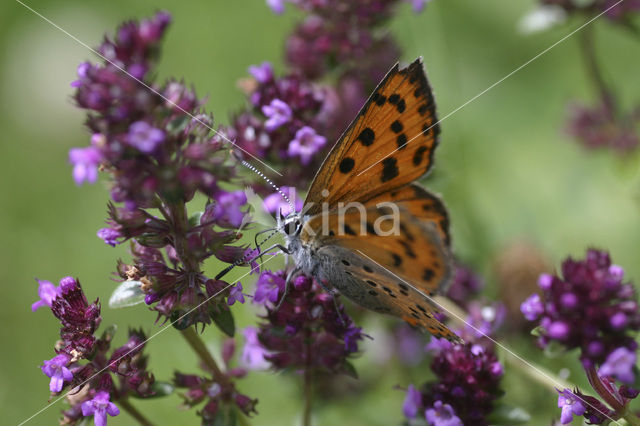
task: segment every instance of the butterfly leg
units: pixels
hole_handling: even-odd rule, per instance
[[[340,294],[338,293],[340,292],[336,289],[329,289],[327,285],[326,286],[325,281],[324,281],[318,278],[316,281],[322,289],[331,295],[333,300],[335,310],[338,317],[343,326],[347,325],[342,316],[339,307],[337,300],[336,293]]]
[[[288,274],[285,281],[285,285],[282,297],[281,296],[280,300],[275,308],[276,312],[280,307],[284,301],[288,293],[291,283],[292,282],[295,275],[301,271],[301,268],[293,268]]]

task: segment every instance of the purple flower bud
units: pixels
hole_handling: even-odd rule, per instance
[[[428,408],[425,412],[425,417],[429,424],[435,426],[463,426],[461,419],[455,415],[453,408],[448,404],[444,404],[439,400],[434,403],[433,408]]]
[[[98,391],[93,399],[83,402],[81,407],[83,416],[87,416],[94,415],[94,422],[95,426],[105,426],[107,422],[107,414],[110,416],[116,416],[119,414],[119,410],[116,405],[111,402],[109,393],[104,391]]]
[[[407,392],[403,405],[403,413],[406,418],[411,419],[415,418],[421,410],[422,406],[422,395],[411,383],[408,387]]]
[[[97,232],[97,236],[101,239],[108,245],[114,247],[119,243],[118,238],[122,237],[119,231],[112,228],[102,228]]]
[[[267,83],[272,80],[274,76],[273,72],[273,68],[269,62],[264,62],[258,66],[253,65],[249,67],[248,72],[255,78],[258,83],[263,84]]]
[[[216,202],[207,207],[207,210],[213,209],[211,212],[212,218],[219,226],[237,228],[242,224],[245,214],[240,208],[248,202],[245,193],[241,190],[229,192],[223,191],[221,190],[215,194],[215,200]]]
[[[287,152],[290,157],[299,156],[303,165],[308,165],[311,161],[313,157],[326,143],[326,139],[324,136],[318,135],[314,129],[308,126],[304,126],[296,132],[295,138],[289,143]]]
[[[609,354],[605,362],[601,366],[598,372],[599,376],[611,376],[615,377],[622,382],[626,384],[633,384],[635,377],[633,370],[636,362],[636,356],[635,351],[632,351],[625,347],[620,347]]]
[[[520,307],[521,311],[526,319],[530,321],[533,321],[539,318],[539,317],[544,311],[544,307],[541,300],[539,294],[535,293],[530,296],[522,303]]]
[[[550,337],[558,340],[562,340],[566,338],[569,334],[570,330],[568,324],[564,322],[560,321],[555,321],[550,324],[547,333]]]
[[[284,11],[284,4],[285,0],[266,0],[266,2],[269,8],[276,14],[282,14]]]
[[[155,128],[145,121],[137,121],[130,125],[127,140],[130,145],[135,148],[144,153],[149,154],[155,151],[160,144],[165,140],[165,133],[160,129]]]
[[[548,274],[541,274],[538,280],[538,284],[541,289],[544,290],[548,290],[551,288],[553,281],[553,276],[552,276]]]
[[[270,104],[262,106],[262,113],[269,119],[264,124],[266,129],[271,132],[277,129],[284,124],[290,121],[292,117],[292,111],[288,104],[277,98],[272,100]]]
[[[559,394],[558,401],[558,407],[562,409],[561,414],[561,423],[566,424],[570,423],[573,419],[574,415],[578,416],[582,416],[585,412],[586,408],[583,402],[578,399],[575,394],[568,389],[564,389],[562,392],[558,390]]]
[[[269,271],[266,271],[261,274],[256,283],[256,290],[254,296],[254,303],[263,304],[270,302],[274,304],[278,302],[280,291],[284,290],[285,282],[284,278],[280,277],[280,276]]]
[[[561,295],[560,301],[562,306],[567,309],[571,309],[575,307],[578,303],[578,297],[573,293],[569,292]]]
[[[62,353],[49,360],[45,360],[41,369],[45,375],[51,378],[50,383],[50,391],[56,393],[62,390],[64,382],[69,382],[73,379],[73,375],[70,370],[66,367],[71,357],[63,353]]]
[[[285,216],[291,213],[291,209],[288,203],[287,203],[279,192],[275,192],[264,198],[263,205],[266,211],[272,214],[278,214],[278,212]],[[282,186],[281,191],[285,193],[294,204],[296,211],[301,211],[303,206],[303,200],[297,196],[296,190],[294,187]]]
[[[59,287],[54,286],[51,282],[43,280],[35,280],[39,283],[38,294],[40,299],[32,304],[31,308],[34,312],[41,307],[47,306],[51,307],[53,300],[60,294],[61,290]]]
[[[418,13],[422,11],[427,3],[428,3],[432,0],[406,0],[407,2],[412,4],[412,9],[413,7],[414,12]]]
[[[610,323],[613,329],[620,330],[626,327],[628,323],[628,318],[626,314],[622,312],[616,312],[610,319]]]
[[[246,301],[245,300],[242,290],[243,288],[241,283],[237,283],[235,286],[231,287],[229,296],[228,297],[227,302],[229,306],[232,306],[236,301],[242,304]]]
[[[249,369],[254,370],[265,370],[269,368],[269,364],[265,358],[268,352],[260,343],[258,339],[258,330],[252,327],[248,327],[243,330],[243,334],[245,341],[241,357],[242,364]]]
[[[89,183],[95,183],[98,176],[98,166],[103,160],[102,152],[95,147],[92,146],[84,148],[72,148],[69,152],[69,161],[73,166],[73,178],[77,185],[81,184],[85,181]]]

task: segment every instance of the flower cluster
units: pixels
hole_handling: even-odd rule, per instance
[[[78,281],[70,277],[61,278],[58,288],[48,281],[39,281],[39,300],[31,306],[34,311],[42,307],[48,306],[61,323],[60,339],[55,348],[56,356],[49,360],[45,360],[41,368],[44,374],[50,378],[49,390],[54,394],[60,394],[66,387],[74,391],[68,398],[71,407],[63,412],[65,422],[73,424],[85,417],[94,416],[95,425],[106,425],[106,415],[115,416],[120,412],[113,402],[131,395],[146,397],[154,395],[154,377],[147,369],[147,358],[142,354],[145,344],[145,335],[140,331],[130,330],[128,341],[108,355],[114,330],[108,329],[99,337],[95,334],[101,321],[99,300],[89,304]]]
[[[462,307],[465,307],[467,303],[478,295],[485,285],[484,280],[479,276],[469,267],[457,261],[455,264],[454,274],[446,294],[447,297]]]
[[[174,383],[176,387],[186,389],[181,395],[185,406],[192,407],[205,403],[197,413],[202,419],[202,425],[221,424],[231,424],[234,417],[233,410],[237,409],[248,416],[257,412],[255,408],[258,401],[239,392],[236,388],[233,380],[244,377],[247,372],[243,367],[231,367],[230,362],[235,354],[235,344],[232,339],[228,339],[223,343],[222,357],[226,370],[222,372],[210,371],[205,376],[199,375],[174,373]]]
[[[521,309],[527,320],[539,322],[539,343],[544,346],[554,341],[568,349],[581,348],[581,361],[587,367],[606,364],[607,360],[620,348],[636,353],[637,344],[629,332],[640,330],[640,316],[634,287],[623,280],[624,272],[622,268],[612,264],[608,253],[592,249],[587,251],[586,260],[578,261],[569,258],[562,263],[562,276],[542,274],[538,282],[543,295],[533,294],[523,303]],[[620,379],[630,376],[619,372],[615,375]],[[613,367],[611,371],[619,371]]]
[[[225,130],[229,138],[246,152],[267,160],[272,164],[287,164],[283,182],[298,182],[305,184],[312,176],[311,172],[316,169],[328,147],[326,134],[331,134],[336,118],[332,102],[335,97],[330,88],[313,84],[297,73],[293,73],[279,78],[274,75],[274,71],[268,62],[258,66],[252,66],[249,70],[255,81],[249,93],[250,110],[242,112],[236,115],[231,126]]]
[[[188,317],[181,319],[180,325],[184,327],[196,323],[207,324],[229,311],[224,299],[228,294],[229,283],[212,280],[202,273],[202,263],[211,256],[230,263],[239,263],[248,249],[232,245],[240,236],[238,231],[246,225],[246,197],[243,191],[227,191],[218,184],[234,178],[235,168],[226,163],[228,153],[219,134],[211,134],[213,119],[201,111],[202,100],[182,83],[172,80],[159,84],[154,83],[153,77],[161,40],[170,21],[168,13],[159,12],[152,19],[125,23],[119,27],[113,39],[107,37],[98,49],[104,61],[93,64],[85,61],[78,69],[78,79],[71,84],[76,88],[75,98],[77,106],[87,111],[87,126],[91,133],[91,147],[71,149],[70,159],[74,167],[74,177],[77,183],[96,181],[98,166],[111,177],[111,202],[108,206],[108,227],[99,230],[98,236],[112,247],[132,238],[133,261],[129,264],[119,263],[118,274],[124,281],[135,281],[146,295],[145,302],[161,315],[174,320],[193,310]],[[186,205],[199,192],[209,200],[200,214],[188,218]]]
[[[428,347],[435,352],[431,368],[437,379],[427,383],[419,389],[410,384],[403,408],[404,415],[410,419],[421,417],[427,420],[430,424],[440,426],[455,426],[467,424],[480,425],[489,425],[488,416],[492,411],[494,401],[503,393],[500,389],[500,381],[503,374],[503,368],[492,350],[475,344],[454,345],[443,339],[434,339]]]
[[[601,424],[609,419],[618,419],[627,412],[628,403],[640,393],[629,385],[634,385],[637,343],[630,334],[640,329],[640,316],[634,288],[631,283],[623,282],[624,272],[620,266],[612,264],[608,253],[590,248],[584,261],[577,261],[570,258],[562,263],[562,277],[542,274],[538,280],[543,295],[533,294],[520,306],[524,316],[530,321],[539,321],[539,343],[544,347],[554,342],[568,349],[579,348],[581,361],[590,384],[602,400],[584,395],[578,390],[565,389],[559,392],[558,407],[562,408],[561,424],[570,423],[574,415],[583,416],[592,424]]]
[[[297,369],[350,373],[352,369],[347,359],[358,351],[358,343],[364,336],[360,328],[355,326],[341,304],[334,300],[335,296],[326,292],[309,277],[302,275],[293,280],[291,288],[278,308],[276,306],[284,295],[285,281],[285,271],[272,272],[266,271],[259,278],[253,302],[265,305],[267,311],[263,321],[259,325],[255,338],[249,341],[252,353],[245,352],[244,358],[259,361],[263,359],[279,370],[290,368]]]
[[[568,132],[583,145],[588,148],[611,148],[622,153],[635,149],[640,145],[640,140],[636,128],[640,122],[640,107],[628,114],[621,114],[615,111],[611,102],[601,101],[598,105],[591,107],[575,103],[570,108],[568,126]]]

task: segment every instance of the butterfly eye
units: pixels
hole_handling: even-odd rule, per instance
[[[285,225],[284,230],[285,231],[287,235],[294,235],[298,233],[300,229],[300,222],[301,221],[297,220],[289,223]]]

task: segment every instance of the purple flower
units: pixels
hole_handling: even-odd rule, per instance
[[[411,419],[415,418],[422,407],[422,395],[411,383],[408,387],[407,392],[403,405],[403,413],[406,418]]]
[[[98,391],[93,399],[83,402],[81,407],[83,416],[87,416],[94,415],[94,422],[95,426],[105,426],[107,423],[107,414],[110,416],[117,416],[120,412],[116,405],[111,402],[109,393],[104,391]]]
[[[425,416],[430,425],[437,426],[463,426],[462,420],[456,416],[454,411],[452,407],[448,404],[444,404],[439,400],[434,403],[433,408],[428,408],[425,412]]]
[[[95,183],[98,176],[98,166],[103,160],[102,154],[98,148],[92,146],[84,148],[72,148],[69,152],[69,161],[73,166],[73,178],[77,185],[81,184],[85,181],[89,183]]]
[[[610,354],[621,347],[634,352],[638,345],[629,334],[640,330],[640,315],[633,285],[623,281],[624,271],[618,265],[613,265],[607,252],[589,249],[584,260],[577,261],[570,258],[562,263],[562,275],[554,276],[545,273],[540,276],[538,283],[542,291],[540,296],[532,295],[522,305],[522,311],[527,319],[539,321],[540,329],[539,343],[546,347],[552,340],[563,344],[568,349],[581,348],[581,362],[586,367],[602,365]],[[614,368],[611,363],[608,368]]]
[[[266,2],[269,8],[276,14],[282,14],[284,11],[284,4],[285,0],[266,0]]]
[[[241,283],[237,283],[235,286],[231,287],[229,296],[228,297],[227,302],[229,306],[233,305],[236,301],[242,304],[246,301],[242,292],[243,287]]]
[[[91,67],[90,63],[86,62],[82,62],[84,63],[79,64],[77,68],[77,76],[80,78],[70,83],[71,87],[75,87],[74,88],[78,87],[82,84],[81,80],[87,76],[88,71]]]
[[[272,214],[278,214],[278,212],[285,216],[292,212],[289,205],[279,192],[275,192],[264,198],[263,205],[266,211]],[[293,187],[283,186],[279,189],[286,194],[293,203],[296,211],[301,211],[303,206],[303,200],[297,196],[296,189]]]
[[[34,312],[41,307],[47,306],[51,307],[53,300],[60,294],[61,290],[59,287],[54,286],[51,282],[43,280],[37,280],[39,284],[38,293],[40,299],[32,304],[31,308]]]
[[[105,242],[105,243],[114,247],[120,243],[116,240],[122,236],[119,231],[112,228],[102,228],[97,232],[97,236]]]
[[[263,84],[267,83],[272,80],[274,76],[273,71],[272,65],[268,62],[264,62],[258,66],[253,65],[248,68],[249,73],[255,78],[258,83]]]
[[[405,0],[410,3],[411,3],[414,11],[417,12],[421,12],[424,8],[425,5],[431,1],[432,0]]]
[[[585,412],[586,408],[583,402],[578,399],[575,394],[568,389],[564,389],[562,392],[558,390],[559,394],[558,401],[558,407],[562,408],[561,415],[561,423],[566,424],[570,423],[573,419],[574,415],[578,416],[582,416]]]
[[[285,285],[285,281],[283,277],[270,271],[266,271],[261,274],[256,283],[256,290],[254,296],[254,303],[263,304],[270,302],[274,304],[278,302],[281,289],[283,290]]]
[[[269,131],[274,131],[292,119],[292,111],[288,104],[277,98],[272,100],[270,104],[262,106],[262,111],[268,119],[264,124],[266,129]]]
[[[609,354],[605,362],[601,366],[598,372],[599,376],[613,376],[625,384],[634,384],[635,376],[633,371],[636,361],[636,353],[625,347],[620,347]]]
[[[266,361],[265,356],[267,353],[266,349],[261,345],[258,339],[258,330],[253,327],[246,327],[243,331],[245,342],[241,358],[243,365],[252,370],[264,370],[269,367],[269,363]]]
[[[231,227],[235,228],[240,226],[244,218],[245,214],[240,208],[248,202],[245,193],[241,190],[229,192],[223,191],[221,190],[215,194],[215,203],[213,204],[212,219],[216,221],[218,225],[226,227]]]
[[[526,319],[530,321],[533,321],[539,318],[539,317],[544,311],[544,307],[538,294],[536,292],[530,296],[522,303],[520,307],[521,311]]]
[[[314,129],[308,126],[304,126],[296,132],[295,137],[289,144],[287,152],[290,157],[299,156],[303,165],[308,165],[313,157],[326,143],[326,139],[324,136],[318,135]]]
[[[65,381],[69,382],[73,379],[73,375],[69,369],[66,366],[71,358],[63,353],[54,357],[50,360],[45,360],[41,369],[45,375],[51,378],[50,383],[50,391],[56,393],[61,391]]]
[[[130,124],[127,140],[130,145],[142,152],[148,154],[154,152],[157,148],[165,139],[165,133],[160,129],[152,127],[150,124],[144,121],[138,121]]]

